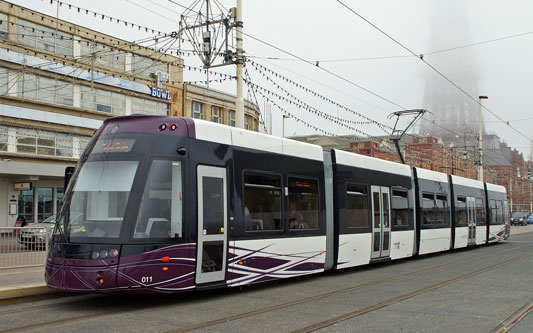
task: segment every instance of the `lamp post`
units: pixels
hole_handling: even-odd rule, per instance
[[[481,101],[484,99],[488,99],[488,97],[486,96],[479,96],[479,149],[479,154],[478,175],[478,180],[483,181],[483,129],[483,125],[482,106]]]

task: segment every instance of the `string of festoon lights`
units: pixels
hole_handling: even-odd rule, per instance
[[[267,101],[273,105],[279,110],[286,116],[289,116],[297,122],[300,123],[304,124],[306,126],[324,134],[330,136],[335,136],[333,133],[326,131],[307,122],[301,119],[292,113],[286,110],[275,102],[275,101],[271,99],[258,89],[258,93]]]
[[[294,86],[308,93],[341,109],[351,113],[357,116],[362,118],[378,127],[386,133],[389,133],[392,127],[381,123],[362,114],[341,104],[330,99],[302,85],[262,65],[249,59],[247,59],[258,72],[261,75],[266,78],[273,76],[293,85]]]
[[[84,13],[89,16],[100,19],[103,21],[115,22],[118,24],[124,24],[124,26],[139,30],[143,30],[146,32],[156,33],[161,35],[162,34],[159,30],[141,25],[134,23],[126,21],[101,13],[95,12],[85,8],[79,7],[64,1],[54,0],[50,0],[51,5],[57,4],[61,7],[65,6],[64,7],[78,12],[79,13]]]
[[[205,85],[209,83],[218,83],[230,80],[233,80],[237,78],[235,77],[226,77],[228,78],[224,78],[212,80],[207,80],[189,81],[184,81],[185,84],[201,84]]]
[[[269,134],[268,133],[267,127],[263,117],[263,114],[260,109],[259,104],[254,87],[249,84],[248,83],[248,88],[251,92],[258,110],[259,121],[263,126],[265,133]],[[244,73],[246,78],[245,82],[251,82],[251,78],[249,74],[248,68],[244,65]]]
[[[306,104],[302,102],[298,103],[290,99],[280,95],[256,84],[251,82],[246,82],[250,85],[254,86],[261,95],[265,97],[267,95],[272,96],[280,100],[295,106],[298,108],[316,115],[345,128],[349,129],[372,140],[377,141],[382,141],[382,139],[378,138],[363,131],[354,127],[353,127],[342,121],[339,121],[337,117],[333,117]]]
[[[203,74],[207,74],[209,71],[209,74],[223,78],[227,79],[228,80],[235,79],[235,76],[218,72],[217,72],[200,67],[197,67],[185,65],[181,65],[181,67],[185,70],[186,70],[203,73]],[[209,80],[210,83],[213,80]]]
[[[294,95],[283,87],[273,80],[270,76],[267,75],[263,77],[268,81],[271,82],[274,86],[280,90],[286,95],[292,98],[302,105],[308,110],[316,114],[320,113],[319,110],[306,103]],[[375,124],[370,121],[356,121],[338,117],[330,115],[328,115],[328,119],[333,119],[338,122],[349,124],[360,125],[364,125]]]
[[[72,64],[78,64],[82,61],[90,59],[87,55],[77,56],[79,57],[66,56],[55,54],[52,55],[40,52],[32,49],[17,45],[17,49],[24,51],[24,54],[43,58],[50,61],[48,63],[33,65],[27,64],[26,67],[38,69],[51,64],[61,64],[64,66],[68,66]],[[180,60],[168,63],[186,70],[207,74],[207,70],[203,68],[185,65]],[[104,70],[100,68],[85,68],[89,72],[93,71],[96,73],[105,75],[111,77],[121,77],[120,73],[113,72]],[[210,74],[217,76],[226,80],[231,80],[235,78],[234,76],[213,71],[209,71]],[[173,85],[181,83],[180,81],[169,81],[168,83]],[[0,39],[0,43],[5,43],[8,41]],[[7,53],[12,51],[8,48],[6,48]],[[90,66],[90,63],[84,63],[85,66]],[[131,80],[136,81],[135,77]]]
[[[70,10],[76,11],[81,14],[85,13],[86,15],[105,21],[114,22],[118,24],[124,24],[125,27],[129,27],[135,29],[146,32],[150,32],[159,35],[153,38],[155,39],[161,37],[169,37],[177,39],[177,38],[181,39],[181,43],[187,41],[175,32],[165,33],[159,30],[123,20],[118,18],[77,6],[64,1],[54,0],[50,0],[51,5],[55,4],[59,4],[60,7],[64,7]],[[184,51],[177,49],[179,50],[167,50],[167,54],[178,56],[194,56],[204,51]],[[45,17],[41,15],[41,20],[44,21]],[[49,19],[52,24],[54,21],[53,19]],[[82,32],[79,28],[77,32]],[[60,23],[61,27],[64,24]],[[31,15],[34,15],[33,11]],[[102,39],[106,39],[103,36]],[[111,37],[110,40],[114,40]],[[141,45],[139,48],[143,48]],[[135,42],[132,44],[136,44]],[[221,55],[222,53],[218,54]]]
[[[13,32],[8,32],[7,35],[35,38],[39,38],[43,39],[47,37],[56,37],[60,40],[64,40],[76,42],[79,44],[85,44],[88,46],[95,44],[108,46],[110,51],[117,50],[123,50],[125,46],[131,49],[147,49],[154,50],[148,46],[141,45],[138,43],[146,43],[152,41],[158,41],[165,38],[173,38],[168,34],[163,34],[146,38],[132,42],[119,40],[112,38],[108,38],[90,33],[89,31],[82,31],[80,28],[76,29],[80,37],[77,38],[68,34],[68,33],[60,31],[53,31],[40,29],[33,26],[29,26],[21,23],[11,22],[6,22],[8,25],[20,27],[37,34],[34,35],[22,32],[15,33]],[[93,39],[91,40],[82,40],[83,33],[85,33],[85,37]],[[0,19],[0,24],[4,24],[4,21]],[[177,54],[178,50],[173,53]],[[107,44],[101,44],[102,42]],[[3,41],[8,41],[4,39]]]

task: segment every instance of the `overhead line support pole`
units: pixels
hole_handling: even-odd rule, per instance
[[[243,27],[242,12],[242,0],[237,0],[236,35],[236,43],[237,55],[236,60],[237,66],[236,70],[237,84],[236,111],[236,128],[244,128],[244,105],[243,86],[244,88],[243,79],[244,51],[243,48],[243,36],[242,31]]]

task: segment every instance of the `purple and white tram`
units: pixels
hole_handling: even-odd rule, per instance
[[[321,147],[199,120],[158,116],[133,115],[106,120],[88,145],[69,184],[50,246],[45,273],[48,286],[63,291],[77,292],[170,293],[206,288],[237,286],[351,267],[508,239],[509,227],[506,193],[503,187],[439,173],[337,150],[323,151]]]

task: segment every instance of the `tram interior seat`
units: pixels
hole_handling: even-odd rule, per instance
[[[263,224],[263,220],[261,219],[257,219],[253,218],[251,219],[252,225],[252,230],[263,230],[264,228]]]

